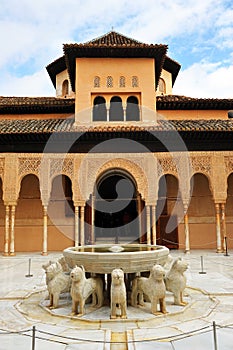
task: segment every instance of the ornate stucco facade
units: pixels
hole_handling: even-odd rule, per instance
[[[182,249],[187,252],[191,249],[211,248],[220,252],[233,245],[233,153],[231,142],[233,126],[228,112],[233,108],[233,100],[195,99],[172,95],[172,87],[181,66],[166,55],[167,46],[143,44],[111,31],[99,39],[83,44],[64,45],[64,56],[50,64],[47,69],[56,90],[56,98],[1,98],[0,105],[1,120],[0,143],[1,212],[0,219],[0,248],[4,255],[13,255],[19,251],[41,251],[44,255],[53,250],[62,250],[68,246],[102,242],[139,241],[143,243],[164,244],[171,248]],[[131,199],[127,193],[114,192],[113,187],[117,187],[118,181],[128,181],[133,190]],[[107,202],[109,209],[114,201],[123,205],[118,213],[113,210],[108,212],[98,209],[99,203]]]

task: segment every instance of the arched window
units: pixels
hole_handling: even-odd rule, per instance
[[[99,76],[95,76],[94,79],[94,88],[96,88],[100,87],[100,77]]]
[[[94,100],[93,113],[93,121],[107,121],[107,114],[106,103],[105,98],[101,96],[96,96]]]
[[[123,109],[122,102],[121,98],[118,96],[113,96],[110,101],[109,119],[109,121],[123,121],[124,119],[124,113]]]
[[[113,86],[113,80],[112,76],[108,76],[107,79],[107,80],[106,84],[108,88],[114,87]]]
[[[161,77],[159,80],[159,91],[161,94],[165,94],[166,92],[166,86],[165,82]]]
[[[132,87],[138,87],[139,85],[138,77],[136,76],[132,76]]]
[[[68,80],[67,79],[63,81],[62,88],[62,96],[64,96],[68,95],[69,85]]]
[[[139,110],[138,101],[137,97],[133,96],[129,96],[127,99],[126,114],[126,121],[139,121],[140,119],[140,114]]]
[[[125,87],[125,77],[124,76],[120,76],[119,82],[119,86],[121,87]]]

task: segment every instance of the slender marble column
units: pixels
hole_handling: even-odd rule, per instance
[[[95,242],[95,197],[96,196],[92,195],[91,208],[91,244],[94,244]]]
[[[109,121],[110,109],[110,102],[108,103],[106,103],[106,107],[107,117],[107,121]]]
[[[226,226],[225,209],[225,203],[221,203],[221,217],[222,229],[223,245],[224,253],[226,250],[226,236],[227,238],[226,230]]]
[[[189,226],[189,221],[188,219],[187,208],[188,210],[187,206],[184,206],[184,223],[185,239],[185,253],[189,253],[190,251],[190,243]]]
[[[83,206],[81,206],[81,225],[80,240],[80,244],[83,245],[85,244],[85,234],[84,229],[85,231],[84,218],[84,211],[85,207]]]
[[[151,232],[150,217],[150,205],[147,205],[146,208],[147,225],[147,244],[149,244],[150,246],[151,242]]]
[[[79,220],[80,222],[79,217],[79,206],[75,206],[75,247],[78,247],[79,245]]]
[[[125,120],[126,122],[126,107],[123,107],[124,122]]]
[[[142,243],[142,214],[141,199],[139,195],[138,194],[137,201],[137,205],[138,217],[139,233],[139,242]]]
[[[154,204],[152,207],[152,244],[155,245],[156,245],[156,207]]]
[[[9,254],[9,240],[10,224],[10,209],[9,205],[6,205],[5,208],[5,233],[4,250],[4,256],[8,256]]]
[[[11,223],[10,240],[10,255],[13,256],[15,255],[15,234],[14,230],[15,226],[15,211],[16,207],[17,206],[13,205],[11,207]]]
[[[216,232],[217,248],[217,253],[218,253],[222,252],[221,239],[221,232],[220,215],[220,204],[218,203],[215,204],[216,221]]]
[[[48,253],[48,248],[47,250],[48,242],[48,219],[47,206],[43,206],[43,244],[42,255],[46,256]]]

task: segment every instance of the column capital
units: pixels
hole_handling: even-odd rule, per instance
[[[214,204],[216,205],[217,204],[221,205],[222,204],[226,204],[226,199],[214,199]]]
[[[14,201],[10,202],[12,201],[7,202],[9,201],[4,201],[4,206],[17,206],[17,200],[16,202]]]
[[[85,207],[86,202],[84,201],[75,201],[74,204],[75,207]]]

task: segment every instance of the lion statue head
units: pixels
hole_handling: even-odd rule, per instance
[[[165,272],[164,268],[160,265],[157,264],[153,266],[151,270],[151,274],[152,278],[154,278],[156,280],[163,280],[165,276]]]
[[[171,270],[175,270],[180,273],[183,274],[188,268],[188,263],[180,257],[176,259],[175,259],[172,265]]]
[[[85,277],[85,270],[83,266],[78,266],[76,265],[71,271],[70,276],[72,281],[77,282],[78,282],[82,281]]]
[[[122,269],[114,269],[111,273],[112,283],[115,285],[120,285],[124,283],[124,273]]]
[[[56,275],[62,271],[62,267],[60,263],[58,262],[54,263],[52,263],[49,265],[45,267],[44,267],[46,274],[47,278],[50,280]]]

